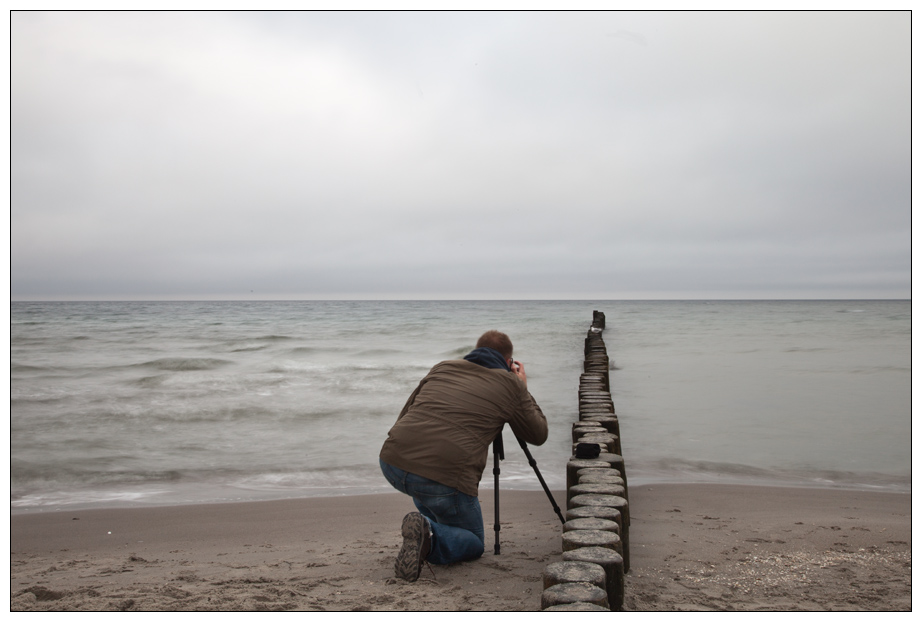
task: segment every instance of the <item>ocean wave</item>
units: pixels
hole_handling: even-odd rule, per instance
[[[147,376],[129,381],[131,382],[129,383],[144,388],[153,388],[161,386],[169,376],[165,374],[158,374],[160,375]]]
[[[52,368],[40,366],[22,364],[11,362],[10,369],[11,373],[20,372],[43,372],[54,371],[54,369]]]
[[[868,366],[870,367],[857,368],[850,371],[849,373],[856,374],[870,374],[894,372],[907,374],[911,374],[911,367],[897,366]]]
[[[155,471],[77,472],[59,471],[51,474],[47,468],[36,472],[13,467],[12,471],[10,508],[14,509],[71,506],[110,506],[122,503],[135,503],[157,496],[166,495],[186,478],[178,470]]]
[[[63,402],[70,399],[70,395],[57,395],[55,396],[18,397],[11,397],[10,402],[11,408],[16,408],[22,406],[41,404],[52,404],[58,402]]]
[[[177,357],[175,358],[164,358],[146,362],[135,365],[132,367],[149,367],[165,371],[198,371],[215,369],[232,364],[232,361],[210,358],[187,358]]]
[[[146,417],[161,424],[178,423],[185,426],[196,424],[223,423],[254,423],[258,421],[270,420],[275,421],[298,416],[298,411],[277,407],[264,407],[252,402],[226,406],[212,405],[189,408],[161,408],[146,414]],[[176,443],[189,443],[194,442],[187,436]]]
[[[334,348],[325,348],[310,346],[298,346],[285,351],[288,354],[297,356],[304,355],[311,355],[319,353],[331,353],[338,352],[338,350]]]
[[[385,355],[400,354],[401,350],[389,348],[379,348],[375,349],[368,349],[358,352],[354,353],[353,356],[360,357],[370,357],[374,356]]]
[[[871,472],[836,471],[825,469],[804,469],[762,468],[744,464],[686,460],[667,458],[643,463],[637,462],[634,465],[635,474],[646,480],[675,480],[708,483],[756,483],[778,485],[820,487],[848,487],[873,488],[897,491],[907,491],[911,489],[911,475],[905,475]]]
[[[427,371],[431,369],[432,365],[425,363],[396,363],[392,364],[382,363],[357,363],[350,365],[339,366],[339,370],[347,372],[372,372],[395,373],[414,370],[423,370]]]
[[[50,337],[37,337],[11,334],[11,346],[20,347],[25,347],[37,345],[43,346],[48,344],[52,344],[56,342],[58,338]]]
[[[377,462],[372,466],[357,464],[345,469],[341,467],[329,468],[321,467],[309,470],[279,470],[245,475],[227,482],[229,486],[249,490],[288,490],[302,494],[306,491],[321,489],[334,489],[340,492],[353,487],[390,489],[381,475]],[[336,494],[345,494],[344,491]]]
[[[473,346],[460,346],[462,347],[455,348],[446,352],[441,356],[453,359],[457,358],[461,358],[473,350]]]
[[[150,483],[172,483],[184,479],[184,474],[176,469],[147,470],[75,468],[74,463],[59,466],[34,463],[27,460],[15,459],[11,461],[10,482],[16,492],[15,496],[23,496],[47,489],[113,484]]]
[[[411,373],[416,374],[430,370],[432,366],[430,363],[413,362],[401,363],[353,363],[349,364],[321,363],[290,361],[282,361],[268,368],[267,373],[286,374],[294,374],[305,373],[335,376],[346,379],[357,373],[375,373],[390,374]]]
[[[100,506],[104,507],[138,503],[154,497],[168,493],[170,489],[159,489],[155,490],[120,490],[110,491],[88,490],[60,490],[32,493],[12,498],[10,504],[12,510],[19,510],[37,508],[58,508],[63,506],[86,507]]]
[[[262,346],[241,347],[230,350],[231,353],[235,353],[250,352],[259,351],[267,349],[270,346],[264,345],[260,345]]]

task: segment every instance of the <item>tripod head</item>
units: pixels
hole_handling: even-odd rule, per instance
[[[498,456],[499,460],[504,460],[504,450],[502,432],[502,427],[493,442],[493,450],[494,456]]]

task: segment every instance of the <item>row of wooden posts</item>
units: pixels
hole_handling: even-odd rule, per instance
[[[611,395],[609,372],[610,362],[602,335],[605,328],[605,313],[593,311],[593,320],[585,341],[584,367],[579,386],[579,418],[572,426],[573,454],[566,465],[567,507],[562,537],[562,561],[549,564],[543,574],[542,611],[586,611],[621,610],[624,600],[624,576],[630,569],[629,540],[630,515],[627,479],[621,448],[619,425]]]

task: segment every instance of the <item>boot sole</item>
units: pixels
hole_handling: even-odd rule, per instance
[[[403,520],[401,531],[403,538],[403,543],[395,563],[395,573],[398,578],[408,581],[416,581],[419,576],[422,563],[422,552],[424,537],[424,530],[426,530],[425,518],[420,514],[415,512],[406,515]]]

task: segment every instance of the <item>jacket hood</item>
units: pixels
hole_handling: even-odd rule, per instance
[[[511,370],[505,358],[497,351],[491,348],[485,347],[475,349],[463,358],[468,361],[490,369],[499,369],[507,371]]]

